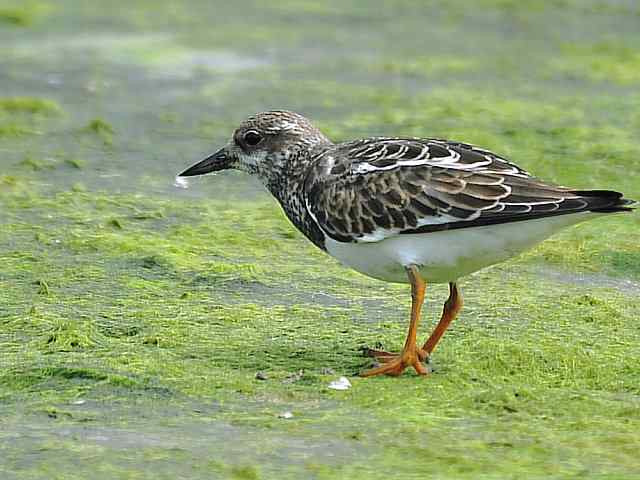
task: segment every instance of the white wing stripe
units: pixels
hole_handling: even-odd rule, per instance
[[[363,162],[356,164],[353,172],[357,174],[363,174],[376,171],[383,171],[390,170],[401,167],[405,167],[429,165],[436,167],[443,167],[460,170],[474,170],[489,165],[489,161],[478,162],[471,164],[463,164],[457,163],[461,156],[456,152],[451,152],[450,157],[426,158],[407,160],[399,160],[393,164],[384,166],[377,166],[367,162]],[[390,155],[384,158],[391,159],[401,155],[405,152],[399,152],[398,154]]]

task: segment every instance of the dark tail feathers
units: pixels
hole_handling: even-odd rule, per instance
[[[610,213],[630,211],[634,209],[637,202],[629,199],[623,198],[623,194],[615,191],[603,190],[576,190],[571,192],[580,196],[582,200],[586,201],[588,206],[584,209],[594,212],[601,213]]]

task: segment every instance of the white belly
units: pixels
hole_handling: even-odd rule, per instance
[[[344,264],[368,276],[389,282],[408,283],[405,267],[409,265],[417,265],[425,281],[436,283],[447,283],[493,264],[501,262],[526,250],[563,228],[601,215],[588,212],[578,213],[510,223],[420,234],[396,235],[377,242],[343,243],[327,238],[326,245],[328,253]]]

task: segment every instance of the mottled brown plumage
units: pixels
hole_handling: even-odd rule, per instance
[[[588,210],[594,211],[610,208],[625,208],[627,204],[617,192],[579,191],[541,181],[507,160],[489,151],[466,144],[437,139],[401,138],[372,138],[333,146],[316,157],[303,185],[307,208],[326,234],[339,241],[379,241],[390,236],[527,220]]]

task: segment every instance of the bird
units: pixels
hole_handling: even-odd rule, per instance
[[[368,354],[378,360],[377,365],[360,374],[366,377],[384,374],[398,377],[409,366],[422,376],[430,372],[425,365],[445,332],[462,308],[463,300],[458,284],[460,278],[520,254],[563,228],[594,218],[633,210],[635,203],[616,191],[573,189],[540,180],[503,156],[471,144],[439,138],[393,137],[378,136],[334,143],[302,115],[286,110],[272,110],[251,115],[236,128],[229,142],[217,151],[179,173],[179,177],[197,176],[228,169],[240,170],[258,178],[279,203],[288,219],[316,246],[347,266],[367,276],[387,282],[410,284],[412,298],[409,325],[404,345],[400,353],[369,349]],[[448,283],[449,294],[436,327],[422,346],[418,346],[417,335],[427,283]]]

